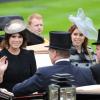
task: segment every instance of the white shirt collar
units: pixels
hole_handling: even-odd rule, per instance
[[[56,63],[62,61],[70,61],[70,59],[68,58],[64,58],[66,59],[60,59],[54,62]]]

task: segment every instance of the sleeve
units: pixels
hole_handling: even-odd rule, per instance
[[[96,82],[94,78],[90,69],[91,68],[84,68],[83,71],[80,72],[83,73],[84,78],[87,80],[88,85],[92,85],[96,84]]]
[[[100,64],[97,64],[91,67],[90,68],[92,72],[92,74],[98,85],[99,83],[100,85]]]
[[[28,95],[34,92],[38,91],[42,91],[42,89],[46,89],[46,87],[48,83],[47,84],[48,81],[46,77],[41,73],[37,72],[36,74],[35,72],[35,75],[26,80],[21,83],[16,84],[13,88],[12,92],[13,92],[15,96],[21,96]]]
[[[31,62],[30,67],[31,75],[35,75],[34,74],[36,71],[37,70],[36,61],[35,57],[34,52],[33,50],[29,50],[30,52],[31,59],[30,60]]]

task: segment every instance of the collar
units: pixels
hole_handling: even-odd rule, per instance
[[[70,59],[68,58],[64,59],[60,59],[54,62],[57,63],[61,61],[68,61],[69,63]]]

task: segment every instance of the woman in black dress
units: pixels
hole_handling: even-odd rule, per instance
[[[20,20],[16,19],[11,21],[6,25],[4,29],[5,33],[5,38],[3,42],[2,40],[2,46],[3,48],[0,53],[1,58],[2,56],[6,56],[8,61],[8,65],[7,68],[4,73],[3,78],[3,82],[0,83],[0,88],[5,88],[9,91],[11,91],[13,86],[17,83],[18,83],[30,77],[35,73],[37,68],[36,67],[36,63],[34,53],[34,51],[31,51],[24,49],[27,43],[25,32],[27,31],[28,32],[28,30],[26,28],[26,26],[22,20]]]

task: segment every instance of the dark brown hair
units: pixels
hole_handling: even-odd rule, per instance
[[[88,38],[86,36],[85,39],[82,45],[83,48],[86,54],[89,54],[87,48],[88,42]],[[72,25],[69,29],[68,32],[70,32],[72,34],[76,28],[77,29],[78,29],[76,25]]]

